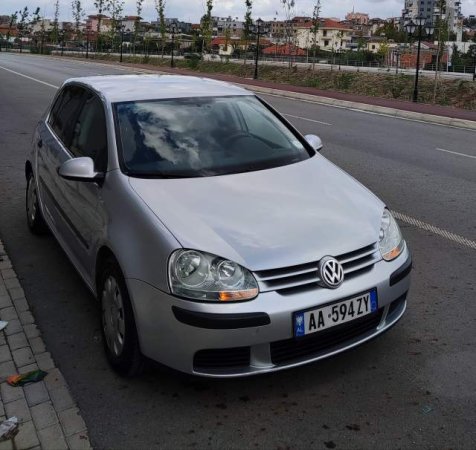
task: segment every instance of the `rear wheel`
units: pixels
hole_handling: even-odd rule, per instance
[[[105,351],[110,364],[120,375],[131,377],[140,374],[143,369],[143,357],[140,350],[136,327],[131,303],[123,275],[117,263],[111,258],[105,263],[98,289],[98,295],[100,296],[101,308],[102,331]]]
[[[26,210],[27,220],[28,226],[32,233],[37,234],[43,234],[47,232],[48,228],[41,212],[39,204],[37,189],[35,179],[33,173],[30,173],[27,178],[26,201]]]

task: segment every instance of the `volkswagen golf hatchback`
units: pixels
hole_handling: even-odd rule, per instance
[[[66,81],[35,130],[32,150],[25,167],[27,182],[26,205],[28,225],[35,234],[50,229],[101,305],[104,346],[111,365],[121,374],[132,375],[140,370],[144,356],[184,372],[213,377],[233,377],[269,372],[301,365],[350,349],[385,332],[404,315],[412,258],[392,214],[378,198],[320,154],[321,140],[313,135],[304,137],[267,103],[246,90],[221,82],[195,77],[126,75],[78,78]]]

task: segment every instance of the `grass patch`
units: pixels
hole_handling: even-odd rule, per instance
[[[316,88],[322,90],[331,90],[367,96],[405,100],[411,100],[414,86],[414,76],[402,74],[395,75],[387,72],[381,73],[351,72],[340,71],[335,68],[331,70],[317,69],[313,71],[311,65],[307,67],[279,67],[261,64],[259,68],[259,79],[267,81]],[[476,110],[476,82],[457,79],[439,79],[436,98],[436,104],[472,110]],[[254,62],[249,60],[245,63],[233,63],[225,59],[221,61],[203,61],[195,57],[194,59],[179,59],[175,61],[176,67],[190,70],[202,73],[230,75],[251,78],[254,73]],[[423,103],[433,103],[434,91],[434,77],[421,76],[419,83],[419,101]],[[133,56],[125,55],[122,60],[129,63],[146,63],[155,66],[170,66],[170,60],[153,57]],[[101,55],[96,59],[117,60],[117,56],[107,55]]]

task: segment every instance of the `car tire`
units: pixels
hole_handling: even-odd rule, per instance
[[[143,371],[144,359],[141,353],[132,306],[123,274],[115,260],[111,258],[104,264],[98,287],[98,295],[101,307],[101,327],[105,351],[108,361],[115,371],[122,376],[127,377],[137,376]]]
[[[27,223],[30,230],[33,234],[39,235],[44,234],[48,232],[48,227],[46,223],[42,214],[38,199],[37,189],[34,174],[30,173],[27,178],[26,199],[26,207]]]

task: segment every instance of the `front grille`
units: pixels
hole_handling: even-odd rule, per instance
[[[194,369],[220,369],[231,368],[248,367],[250,363],[250,347],[237,347],[235,348],[202,350],[197,352],[194,357]]]
[[[300,360],[310,358],[318,355],[325,350],[341,345],[347,341],[350,341],[370,331],[375,330],[381,320],[383,312],[382,308],[374,313],[341,325],[297,339],[294,338],[275,342],[270,344],[272,362],[277,365],[289,363],[295,360]]]
[[[260,292],[275,291],[280,291],[284,293],[288,290],[305,287],[317,287],[320,280],[318,272],[318,267],[319,261],[314,261],[309,263],[283,268],[259,271],[254,273],[259,284],[260,288]],[[343,266],[344,270],[345,280],[371,269],[375,263],[381,259],[377,244],[372,244],[357,250],[335,257]]]

